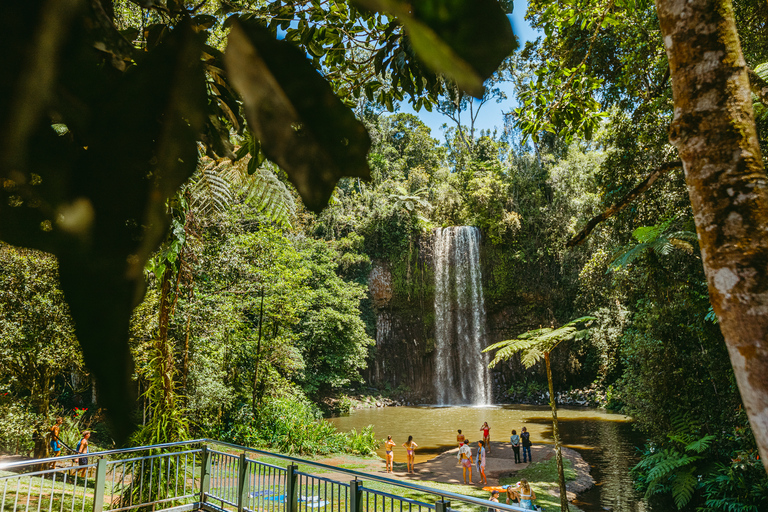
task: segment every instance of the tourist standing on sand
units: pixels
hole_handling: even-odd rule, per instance
[[[462,434],[462,430],[458,429],[458,434],[456,438],[459,447],[460,447],[464,444],[465,438],[466,437]]]
[[[490,450],[489,435],[490,427],[489,427],[487,422],[484,422],[484,423],[480,430],[483,432],[483,442],[485,447],[486,447],[489,453]]]
[[[536,510],[532,502],[537,498],[534,492],[531,488],[527,480],[523,478],[520,481],[517,488],[517,492],[519,496],[520,502],[520,507],[527,510]]]
[[[486,450],[483,441],[478,441],[478,468],[482,484],[487,485],[487,481],[485,473],[486,461]]]
[[[516,434],[516,430],[513,429],[511,432],[510,442],[511,442],[514,454],[515,463],[518,464],[520,463],[520,436]]]
[[[418,446],[413,440],[413,436],[409,436],[407,442],[403,444],[407,451],[407,473],[413,473],[414,471],[413,467],[415,458],[415,450]]]
[[[523,462],[532,462],[531,448],[532,444],[530,440],[530,435],[527,431],[526,427],[522,427],[521,433],[520,435],[522,443],[523,451]]]
[[[391,474],[393,467],[393,458],[394,460],[393,449],[396,443],[392,439],[392,435],[388,435],[387,440],[385,443],[386,457],[386,472]]]
[[[464,484],[472,484],[472,464],[473,462],[471,449],[468,444],[468,441],[465,440],[464,444],[460,448],[458,453],[458,457],[461,462],[463,469],[463,474]],[[469,481],[467,478],[467,471],[469,474]]]

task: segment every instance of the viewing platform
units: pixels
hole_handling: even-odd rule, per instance
[[[523,508],[441,490],[405,481],[209,439],[198,439],[191,441],[89,453],[85,460],[79,455],[11,462],[0,465],[0,512],[76,512],[161,511],[184,512],[203,510],[209,512],[485,512],[491,509],[514,512]],[[348,480],[324,477],[328,473],[349,476]]]

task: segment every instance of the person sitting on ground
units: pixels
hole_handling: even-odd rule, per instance
[[[469,446],[468,441],[465,440],[458,453],[458,457],[461,462],[463,469],[463,474],[464,484],[472,484],[472,462],[473,464],[471,448]],[[467,473],[469,473],[469,480],[467,477]]]
[[[519,499],[518,495],[516,491],[516,486],[510,484],[506,488],[506,504],[519,504]]]
[[[491,495],[489,499],[489,501],[495,502],[498,503],[499,501],[499,491],[495,489],[491,491]],[[489,507],[487,512],[497,512],[497,509]]]
[[[537,499],[534,492],[531,488],[527,480],[523,477],[518,484],[517,492],[519,496],[520,503],[520,507],[527,510],[536,510],[533,504],[533,500]]]

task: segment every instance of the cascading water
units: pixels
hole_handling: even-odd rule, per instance
[[[441,405],[463,404],[486,405],[490,403],[490,380],[488,368],[488,355],[481,352],[485,345],[486,316],[482,290],[479,251],[480,232],[478,228],[467,226],[439,228],[435,231],[434,258],[436,287],[435,292],[436,331],[435,348],[435,382],[437,403]]]

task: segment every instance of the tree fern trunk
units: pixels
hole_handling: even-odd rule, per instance
[[[553,422],[553,435],[555,442],[556,459],[558,470],[558,474],[560,493],[561,511],[567,511],[569,510],[564,471],[558,424],[557,411],[550,364],[550,353],[545,351],[545,362],[549,388],[550,404],[552,410]]]

